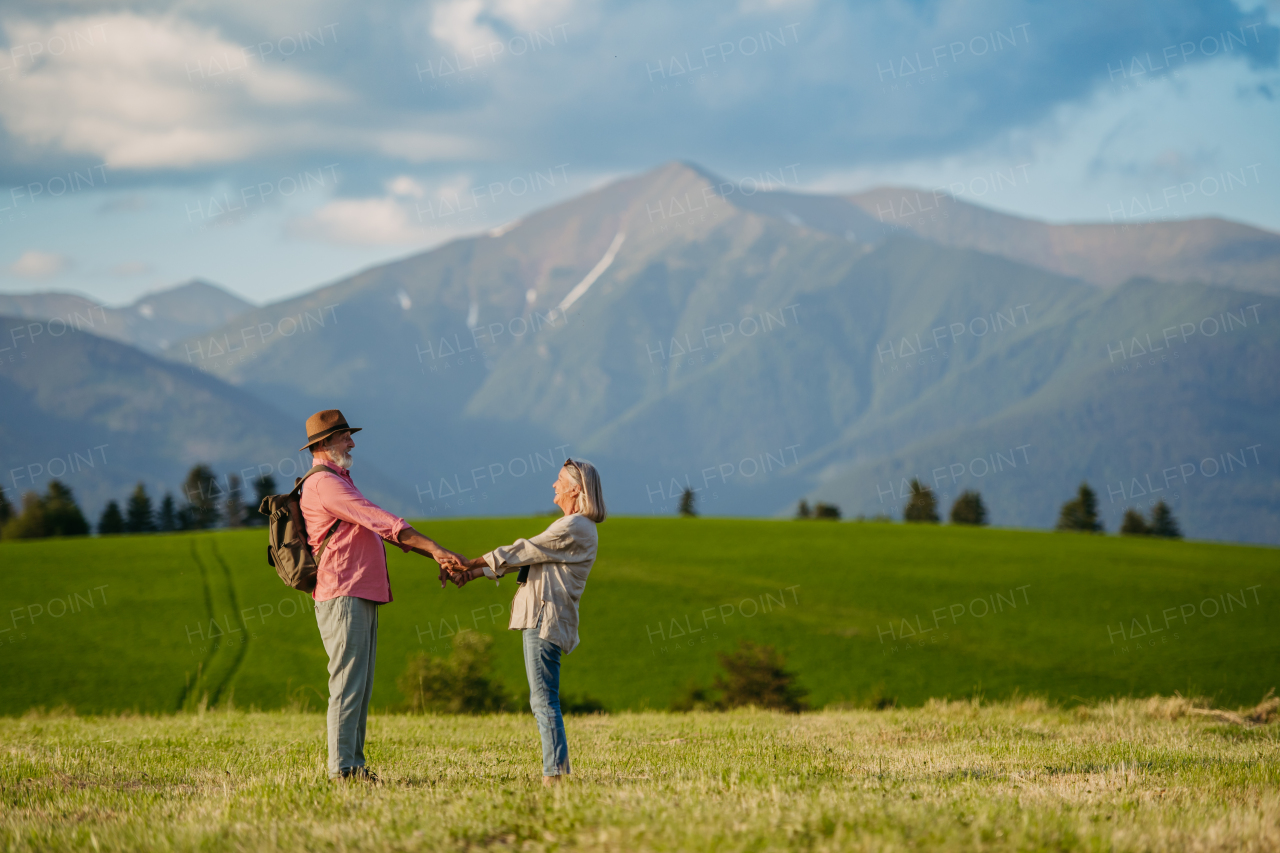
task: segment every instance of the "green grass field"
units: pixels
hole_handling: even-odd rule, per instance
[[[931,703],[922,708],[787,715],[759,712],[708,714],[627,713],[570,718],[567,729],[575,768],[571,781],[554,790],[541,789],[536,730],[528,716],[449,717],[371,716],[368,757],[386,781],[382,786],[328,783],[324,773],[324,721],[320,714],[223,712],[85,719],[38,715],[0,720],[0,851],[39,851],[474,850],[736,850],[1255,851],[1280,849],[1280,723],[1246,729],[1168,713],[1169,703],[1126,700],[1062,711],[1034,701],[988,707],[970,703]]]
[[[600,555],[583,599],[581,645],[564,663],[563,691],[598,698],[611,710],[664,709],[691,680],[708,683],[718,668],[716,655],[744,637],[782,650],[816,708],[838,703],[920,705],[931,697],[1038,695],[1062,704],[1125,695],[1203,694],[1226,706],[1252,705],[1280,681],[1277,576],[1280,554],[1276,549],[1035,532],[884,524],[615,518],[602,525]],[[265,532],[247,531],[0,543],[5,584],[0,595],[0,714],[68,705],[80,714],[121,711],[171,712],[208,703],[247,709],[320,709],[325,701],[325,660],[308,597],[285,588],[265,562]],[[524,687],[518,635],[504,629],[514,583],[475,582],[462,590],[437,588],[434,563],[395,551],[390,555],[394,603],[382,609],[374,707],[387,710],[402,702],[395,681],[413,652],[448,655],[452,635],[462,627],[494,634],[497,674],[514,695]],[[419,529],[469,556],[542,530],[547,518],[423,521]]]

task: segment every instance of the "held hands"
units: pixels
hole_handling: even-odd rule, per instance
[[[430,554],[432,558],[439,564],[439,573],[438,578],[443,589],[448,581],[454,580],[454,574],[466,568],[467,559],[461,555],[446,549],[441,548]]]
[[[483,576],[485,564],[483,558],[478,557],[468,561],[464,561],[457,569],[451,566],[447,570],[442,566],[441,574],[442,586],[445,580],[452,582],[458,589],[469,582]]]

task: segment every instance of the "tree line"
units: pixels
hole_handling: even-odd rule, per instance
[[[1095,533],[1105,533],[1105,528],[1098,516],[1097,495],[1087,483],[1081,483],[1076,495],[1061,506],[1055,530]],[[1180,527],[1168,504],[1161,500],[1152,507],[1149,519],[1134,508],[1126,508],[1119,534],[1129,536],[1139,535],[1167,538],[1182,538]],[[903,520],[908,523],[940,523],[937,498],[932,490],[914,477],[909,483],[910,493],[903,509]],[[975,490],[966,490],[959,495],[952,505],[949,515],[950,522],[957,525],[984,526],[988,524],[988,513],[980,493]],[[842,512],[837,505],[819,502],[811,506],[805,498],[799,501],[795,519],[800,520],[826,519],[839,521]],[[693,489],[686,489],[681,498],[679,514],[684,517],[696,517],[695,496]],[[881,515],[870,520],[889,521],[889,516]]]
[[[251,504],[244,501],[245,486],[238,474],[227,475],[225,487],[207,464],[198,464],[190,470],[182,485],[180,501],[167,491],[156,507],[143,482],[138,483],[123,504],[114,499],[107,502],[96,526],[97,533],[104,535],[150,533],[261,525],[267,522],[256,510],[262,499],[277,492],[276,480],[269,474],[255,478],[250,484],[255,496]],[[57,479],[50,481],[44,494],[29,490],[22,496],[20,508],[14,508],[0,486],[0,539],[19,539],[89,535],[90,527],[68,486]]]

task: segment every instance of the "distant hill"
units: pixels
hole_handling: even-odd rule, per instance
[[[145,481],[156,505],[167,490],[181,503],[180,484],[193,463],[210,463],[220,477],[239,471],[245,479],[274,471],[278,485],[291,485],[294,476],[309,465],[309,458],[296,450],[304,441],[304,420],[291,418],[246,392],[207,374],[150,355],[132,347],[85,332],[66,331],[55,337],[51,332],[0,344],[0,385],[0,482],[12,503],[27,490],[43,491],[54,476],[70,486],[93,524],[108,499],[125,500],[137,481]],[[407,509],[413,493],[381,474],[362,457],[353,474],[366,492],[392,509]],[[20,318],[0,317],[0,328],[24,327]]]
[[[43,320],[53,319],[100,336],[127,343],[149,352],[158,353],[172,342],[224,324],[253,307],[251,304],[213,284],[196,280],[141,297],[122,309],[106,307],[75,294],[52,292],[24,294],[0,294],[0,315]]]
[[[1141,201],[1115,205],[1116,220],[1107,224],[1050,224],[1008,215],[946,195],[914,189],[885,187],[847,197],[883,227],[903,228],[942,245],[976,250],[1005,257],[1109,288],[1135,277],[1149,277],[1165,281],[1206,283],[1280,296],[1280,235],[1242,224],[1214,218],[1146,222],[1132,214]]]
[[[421,515],[525,512],[548,503],[556,456],[580,453],[606,466],[610,506],[622,512],[674,512],[679,488],[695,486],[703,513],[788,513],[800,496],[830,496],[849,513],[879,509],[874,478],[980,446],[989,454],[1030,443],[1045,466],[1018,489],[984,482],[995,523],[1047,526],[1080,478],[1101,486],[1126,472],[1162,471],[1170,462],[1255,444],[1280,400],[1263,364],[1274,363],[1276,298],[1248,292],[1267,255],[1242,249],[1230,222],[1220,243],[1176,241],[1162,253],[1138,243],[1112,245],[1136,270],[1148,263],[1181,282],[1195,268],[1180,247],[1194,243],[1213,278],[1197,284],[1118,283],[1032,260],[1017,239],[982,250],[912,228],[885,227],[852,200],[784,192],[746,194],[698,167],[672,163],[537,212],[510,226],[366,271],[297,298],[250,311],[236,322],[171,346],[166,355],[215,374],[299,416],[336,404],[368,429],[357,438],[378,465],[413,486]],[[1280,542],[1272,485],[1276,466],[1264,448],[1256,465],[1185,499],[1185,527],[1191,536]],[[1176,358],[1175,369],[1137,367],[1161,356]],[[1171,326],[1176,340],[1148,354]]]

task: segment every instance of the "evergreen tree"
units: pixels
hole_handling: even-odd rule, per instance
[[[1142,515],[1134,508],[1130,507],[1125,510],[1119,534],[1128,536],[1137,535],[1150,535],[1151,531]]]
[[[816,519],[840,520],[841,515],[839,507],[833,504],[828,504],[819,502],[815,505],[813,516]]]
[[[1169,506],[1161,499],[1152,510],[1151,516],[1150,533],[1155,536],[1169,538],[1183,538],[1180,528]]]
[[[100,518],[98,525],[98,531],[99,535],[120,534],[125,532],[125,520],[116,501],[110,500],[106,506]]]
[[[796,519],[801,520],[810,519],[812,515],[809,504],[806,499],[801,499],[799,502],[796,515]]]
[[[247,523],[253,525],[264,525],[268,522],[266,516],[261,515],[258,510],[265,498],[277,493],[276,480],[269,474],[259,476],[253,482],[255,494],[255,502],[249,509]]]
[[[695,491],[690,487],[683,490],[680,501],[678,512],[681,517],[691,518],[697,516],[695,505]]]
[[[224,511],[228,527],[235,528],[241,527],[246,521],[246,510],[241,495],[242,482],[238,474],[229,474],[228,479],[228,491],[224,506]]]
[[[910,483],[911,495],[904,509],[904,521],[911,522],[938,523],[939,519],[936,506],[936,499],[932,491],[921,484],[917,478],[913,478]]]
[[[198,464],[191,469],[183,486],[187,501],[178,517],[186,522],[180,522],[179,527],[183,529],[207,529],[217,526],[220,514],[217,499],[221,494],[216,477],[208,465]]]
[[[3,536],[3,530],[13,514],[12,507],[5,494],[3,487],[0,485],[0,536]]]
[[[169,532],[177,529],[177,517],[174,500],[171,494],[166,493],[162,500],[159,512],[157,526],[160,531],[165,532]]]
[[[40,538],[49,536],[47,520],[45,514],[44,500],[35,491],[28,491],[22,497],[22,506],[21,511],[12,517],[5,527],[3,533],[3,538],[10,539],[19,539]]]
[[[57,536],[77,536],[86,535],[90,532],[89,525],[75,501],[71,489],[56,479],[50,481],[43,501],[45,519],[48,531],[46,535]]]
[[[982,526],[987,525],[987,512],[979,492],[971,490],[965,490],[955,501],[950,512],[950,520],[951,524]]]
[[[156,527],[151,500],[142,482],[138,482],[128,502],[126,512],[125,531],[131,533],[155,532]]]
[[[1103,532],[1104,528],[1097,515],[1097,500],[1096,495],[1086,482],[1082,482],[1076,497],[1062,505],[1056,529],[1062,531]]]

